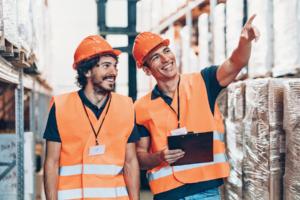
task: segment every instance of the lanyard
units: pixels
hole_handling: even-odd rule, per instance
[[[104,121],[107,114],[110,106],[111,100],[112,97],[110,97],[109,103],[104,117],[103,118],[103,119],[97,133],[96,133],[94,128],[92,124],[86,109],[84,104],[82,100],[82,102],[85,112],[92,128],[93,132],[95,136],[96,142],[97,147],[98,145],[97,136],[98,136]],[[111,96],[110,94],[109,96]]]
[[[176,112],[170,105],[170,107],[175,113],[176,114],[177,114],[178,124],[178,130],[180,127],[180,107],[179,92],[179,88],[180,80],[180,76],[179,74],[179,79],[177,87],[177,99],[178,103],[177,101],[178,105],[178,114]]]

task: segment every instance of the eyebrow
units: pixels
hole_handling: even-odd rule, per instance
[[[101,63],[101,65],[108,64],[113,64],[110,62],[105,62]]]
[[[154,54],[154,55],[150,57],[150,61],[151,61],[153,57],[157,56],[159,53],[158,53]],[[167,50],[168,49],[170,48],[168,47],[166,47],[166,49],[165,47],[163,51]]]

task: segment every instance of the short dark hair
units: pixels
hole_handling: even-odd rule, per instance
[[[114,54],[104,54],[102,55],[98,55],[89,59],[87,59],[83,60],[76,64],[77,74],[76,78],[76,82],[75,82],[77,86],[84,89],[87,84],[87,79],[85,75],[87,72],[95,67],[101,58],[102,57],[113,57],[118,63],[118,56]]]
[[[150,69],[150,67],[148,63],[147,64],[147,60],[143,63],[143,67],[144,66]]]

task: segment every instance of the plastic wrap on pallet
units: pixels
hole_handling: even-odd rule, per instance
[[[29,18],[31,17],[30,14],[31,9],[30,8],[30,0],[18,0],[18,26],[19,40],[23,49],[25,49],[28,54],[30,51],[30,44],[32,40],[32,20]]]
[[[273,0],[268,0],[264,1],[258,0],[252,0],[248,2],[247,6],[248,10],[248,18],[252,17],[254,13],[258,15],[257,16],[253,23],[259,30],[261,34],[259,41],[252,46],[251,55],[248,65],[248,76],[251,78],[255,77],[264,76],[270,71],[273,65],[273,25]]]
[[[190,73],[192,72],[191,69],[189,57],[190,47],[190,40],[189,29],[187,25],[180,30],[180,34],[182,49],[182,65],[181,65],[182,67],[181,72],[182,70],[182,74]]]
[[[284,141],[285,133],[282,126],[283,122],[282,116],[283,104],[283,88],[282,79],[257,79],[255,80],[246,82],[246,108],[247,112],[244,119],[244,148],[243,171],[243,196],[245,200],[255,199],[268,200],[278,200],[282,199],[283,193],[283,185],[282,180],[284,169],[284,163],[285,153],[280,151],[280,147]]]
[[[294,80],[284,81],[284,121],[283,125],[286,132],[286,149],[283,146],[282,151],[286,150],[286,157],[284,180],[284,200],[289,200],[291,199],[296,200],[300,200],[300,127],[299,123],[300,115],[300,82],[299,78]]]
[[[213,34],[214,40],[214,64],[219,65],[220,65],[226,60],[225,41],[225,4],[221,3],[216,6],[214,12]]]
[[[141,0],[142,19],[140,20],[142,21],[141,24],[141,30],[142,32],[146,31],[150,31],[151,29],[151,5],[152,1],[150,0]]]
[[[228,161],[230,165],[231,173],[230,177],[225,181],[226,198],[230,200],[238,200],[242,199],[242,170],[243,148],[243,121],[245,110],[245,83],[240,81],[236,83],[231,84],[227,89],[228,95],[228,117],[225,121],[226,127],[226,146]]]
[[[177,0],[177,4],[178,8],[179,9],[186,5],[188,1],[189,0]]]
[[[199,59],[199,63],[200,69],[203,69],[209,66],[210,66],[209,55],[209,44],[210,40],[209,25],[209,18],[207,13],[203,13],[205,14],[200,15],[198,19],[198,26],[199,40],[198,38],[199,44],[199,51],[198,55]]]
[[[223,89],[218,96],[216,101],[218,106],[218,107],[223,119],[225,119],[227,116],[227,100],[228,96],[227,93],[227,89]]]
[[[241,31],[243,26],[243,18],[244,14],[243,13],[244,1],[238,0],[227,0],[226,3],[226,54],[227,58],[229,58],[234,50],[238,45],[239,40]]]
[[[158,26],[163,19],[163,5],[162,0],[152,0],[151,7],[151,27],[154,28]]]
[[[297,6],[297,0],[273,0],[274,6],[274,67],[272,71],[274,77],[282,76],[288,74],[296,74],[299,66],[299,55],[300,53],[298,37],[299,33],[297,18],[297,7],[299,4],[299,2]]]
[[[162,11],[163,17],[164,19],[168,18],[168,17],[177,11],[177,6],[178,8],[177,1],[175,0],[162,0],[163,6],[163,13]]]
[[[2,0],[2,6],[4,30],[4,38],[6,39],[15,46],[15,47],[20,48],[20,44],[18,35],[17,14],[17,0]]]

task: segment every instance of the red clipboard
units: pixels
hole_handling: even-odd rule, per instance
[[[173,136],[168,136],[168,144],[169,150],[173,150],[180,149],[185,152],[184,157],[183,157],[170,165],[172,166],[190,164],[201,163],[212,162],[214,161],[213,152],[213,132],[207,132],[203,133],[193,133],[185,135]]]

